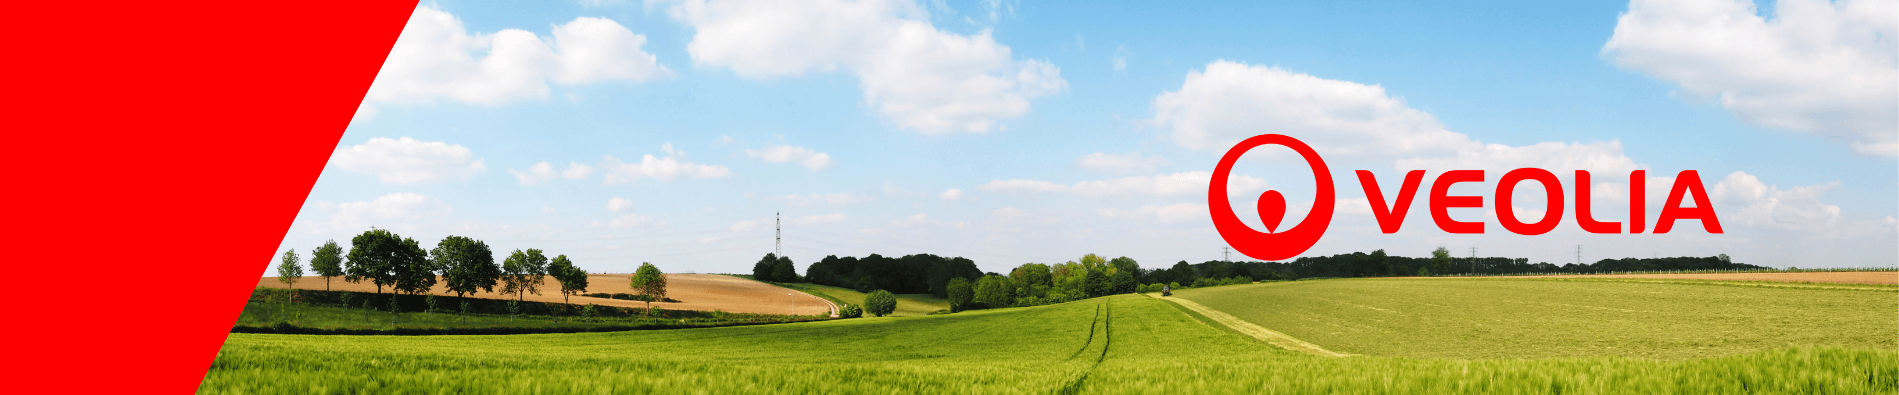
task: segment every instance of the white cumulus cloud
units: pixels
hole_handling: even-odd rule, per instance
[[[362,232],[372,227],[412,232],[452,213],[452,208],[437,199],[414,193],[391,193],[367,201],[347,202],[339,204],[319,202],[317,208],[332,213],[328,222],[312,223],[311,229],[320,232]]]
[[[1086,197],[1103,198],[1117,198],[1141,195],[1163,197],[1204,194],[1213,177],[1210,172],[1191,171],[1149,176],[1136,176],[1079,182],[1070,186],[1046,181],[1018,179],[1006,180],[995,180],[977,187],[981,191],[1002,193],[1033,194],[1068,193]],[[1231,175],[1228,184],[1229,196],[1246,196],[1246,192],[1264,191],[1267,182],[1260,178],[1244,175]]]
[[[1854,150],[1867,155],[1899,156],[1899,88],[1899,25],[1899,2],[1884,0],[1783,0],[1776,2],[1772,19],[1758,15],[1754,2],[1746,0],[1634,0],[1618,20],[1613,35],[1600,51],[1621,67],[1678,85],[1685,99],[1695,102],[1711,101],[1734,113],[1741,121],[1761,127],[1851,138]]]
[[[610,19],[582,17],[552,28],[552,38],[545,38],[524,30],[506,29],[491,33],[469,33],[460,19],[428,3],[417,7],[391,50],[365,98],[365,108],[371,103],[411,104],[428,103],[443,98],[458,101],[490,105],[549,97],[549,82],[571,85],[607,81],[642,81],[671,76],[671,71],[658,64],[655,56],[641,50],[647,39]]]
[[[780,201],[792,206],[809,206],[817,204],[846,205],[868,202],[875,199],[866,195],[846,192],[844,193],[820,194],[809,194],[803,195],[793,194],[764,197],[770,201]]]
[[[845,71],[859,77],[865,102],[898,127],[928,134],[1006,130],[1000,121],[1020,117],[1031,111],[1030,99],[1062,92],[1068,87],[1058,68],[1043,60],[1014,60],[1009,47],[996,43],[989,30],[966,36],[939,30],[930,23],[927,11],[909,0],[821,0],[796,2],[768,0],[683,0],[668,2],[667,15],[698,30],[686,48],[696,64],[728,68],[741,77],[759,79],[801,75],[810,72]]]
[[[610,220],[608,226],[614,228],[624,228],[656,223],[653,218],[636,214],[628,214]]]
[[[627,199],[615,197],[609,200],[607,204],[608,211],[619,212],[633,207],[633,202]]]
[[[414,184],[435,182],[451,179],[467,179],[477,173],[487,171],[483,160],[475,158],[471,150],[461,145],[451,145],[444,142],[425,142],[406,137],[391,139],[378,137],[359,145],[341,147],[334,151],[330,163],[343,170],[374,175],[384,184]]]
[[[787,145],[778,145],[761,150],[745,149],[746,156],[776,163],[793,163],[805,166],[812,171],[828,169],[832,164],[831,158],[828,154],[814,151],[806,148]]]
[[[1776,186],[1764,184],[1755,176],[1738,170],[1724,178],[1708,190],[1711,199],[1718,203],[1728,203],[1742,205],[1739,211],[1724,215],[1725,219],[1749,225],[1811,231],[1820,230],[1837,224],[1842,216],[1840,206],[1821,203],[1820,199],[1823,194],[1838,187],[1838,182],[1781,189]],[[1693,205],[1685,196],[1683,205]]]
[[[583,179],[591,175],[594,167],[571,161],[566,170],[557,170],[550,162],[542,161],[530,166],[527,171],[509,169],[510,173],[517,177],[522,186],[532,185],[551,180],[561,179],[574,180]]]
[[[624,162],[613,156],[606,156],[598,166],[605,173],[603,184],[629,183],[642,178],[657,180],[663,182],[669,182],[680,177],[701,178],[720,178],[730,176],[730,170],[724,166],[697,164],[681,158],[685,154],[676,150],[669,143],[662,146],[662,150],[668,156],[661,158],[649,154],[643,155],[639,163]]]

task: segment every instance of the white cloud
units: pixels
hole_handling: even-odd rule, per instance
[[[1320,78],[1269,67],[1215,60],[1202,71],[1190,71],[1179,91],[1165,92],[1154,99],[1155,123],[1171,130],[1172,140],[1183,147],[1222,153],[1245,138],[1268,133],[1292,135],[1317,149],[1328,158],[1343,157],[1372,158],[1433,153],[1447,155],[1471,144],[1466,136],[1448,131],[1432,114],[1408,107],[1403,100],[1388,96],[1381,86]]]
[[[1154,100],[1155,124],[1169,129],[1174,142],[1188,148],[1222,153],[1245,138],[1267,133],[1287,134],[1306,143],[1328,160],[1389,162],[1399,169],[1468,169],[1505,170],[1523,167],[1540,167],[1556,172],[1581,169],[1616,174],[1643,167],[1624,155],[1619,141],[1580,143],[1547,142],[1523,146],[1485,144],[1446,129],[1433,114],[1408,107],[1403,100],[1388,95],[1382,87],[1294,73],[1276,68],[1215,60],[1202,71],[1189,72],[1180,90],[1161,94]]]
[[[608,201],[607,206],[610,211],[619,212],[633,207],[633,202],[627,199],[615,197]]]
[[[1057,193],[1070,193],[1087,197],[1115,198],[1145,195],[1160,197],[1204,194],[1212,178],[1212,173],[1199,171],[1148,176],[1134,176],[1103,180],[1077,182],[1073,185],[1064,185],[1046,181],[1018,179],[992,181],[977,188],[987,192],[1044,194]],[[1232,175],[1228,182],[1229,196],[1246,196],[1246,192],[1264,190],[1267,184],[1263,179],[1245,175]]]
[[[680,177],[703,178],[720,178],[729,176],[731,172],[726,166],[697,164],[680,158],[685,154],[672,148],[670,143],[662,145],[662,151],[668,155],[664,158],[659,158],[652,155],[644,155],[639,163],[627,163],[609,155],[604,158],[599,166],[606,174],[603,180],[603,184],[629,183],[642,178],[651,178],[666,183]]]
[[[521,185],[532,185],[549,180],[562,179],[574,180],[583,179],[592,174],[593,167],[571,161],[567,169],[557,171],[553,165],[546,161],[542,161],[530,166],[527,171],[520,171],[512,169],[507,170],[520,181]]]
[[[1113,219],[1151,219],[1166,223],[1177,223],[1208,219],[1208,207],[1204,204],[1183,203],[1164,206],[1147,205],[1131,210],[1125,210],[1109,208],[1100,209],[1096,212],[1103,217]]]
[[[1758,16],[1754,2],[1745,0],[1634,0],[1619,19],[1613,35],[1600,51],[1621,67],[1679,85],[1687,101],[1700,102],[1713,101],[1748,124],[1775,129],[1851,137],[1855,151],[1867,155],[1899,156],[1899,88],[1899,47],[1893,39],[1899,38],[1899,2],[1872,0],[1780,0],[1772,20]]]
[[[414,231],[452,213],[452,208],[436,199],[413,193],[391,193],[371,200],[333,204],[319,201],[318,208],[332,213],[327,223],[315,223],[310,227],[319,232],[362,232],[372,227],[402,231]]]
[[[813,171],[828,169],[833,163],[829,155],[804,148],[787,145],[779,145],[760,150],[745,149],[745,154],[749,157],[756,158],[775,163],[794,163],[802,165]]]
[[[767,220],[742,220],[735,223],[728,227],[728,231],[736,233],[743,232],[748,232],[760,229]]]
[[[1740,210],[1726,215],[1729,220],[1749,225],[1811,231],[1823,230],[1840,222],[1841,211],[1839,206],[1820,203],[1821,195],[1838,187],[1839,182],[1783,189],[1762,183],[1756,176],[1738,171],[1727,176],[1707,191],[1714,202],[1738,204],[1744,206]],[[1684,201],[1687,206],[1693,203]]]
[[[486,171],[484,160],[475,159],[471,149],[458,145],[452,145],[442,142],[423,142],[407,137],[397,139],[372,138],[364,144],[337,148],[329,162],[343,170],[374,175],[384,184],[412,184],[436,182],[451,179],[467,179],[477,173]]]
[[[1125,154],[1109,154],[1099,152],[1079,157],[1076,162],[1084,169],[1101,173],[1116,174],[1149,173],[1154,172],[1156,167],[1169,164],[1168,160],[1156,155],[1144,156],[1138,152],[1132,152]]]
[[[950,188],[939,194],[939,199],[945,201],[975,200],[975,198],[971,197],[965,198],[962,190],[955,188]]]
[[[554,214],[559,212],[551,207],[545,206],[541,209],[541,213],[546,214]]]
[[[871,201],[875,199],[867,195],[845,192],[847,193],[815,194],[800,195],[794,194],[766,197],[765,199],[771,201],[781,201],[793,206],[809,206],[817,204],[842,205],[857,204]]]
[[[633,214],[628,214],[610,220],[608,226],[614,228],[623,228],[656,223],[654,219],[650,217]]]
[[[696,64],[728,68],[741,77],[757,79],[802,75],[808,72],[847,71],[857,76],[864,91],[864,101],[898,127],[930,134],[1007,130],[999,121],[1023,116],[1031,110],[1030,99],[1062,92],[1068,87],[1056,67],[1042,60],[1014,60],[1008,47],[996,43],[988,29],[969,37],[935,29],[925,10],[909,0],[890,0],[785,2],[769,0],[686,0],[669,3],[668,15],[698,30],[687,49]],[[997,6],[997,12],[1014,8]]]
[[[1112,68],[1116,71],[1124,71],[1127,67],[1127,60],[1131,53],[1124,44],[1116,48],[1111,61]]]
[[[656,62],[656,57],[641,50],[646,38],[609,19],[584,17],[553,27],[551,40],[524,30],[506,29],[489,34],[469,33],[460,19],[427,3],[417,7],[390,52],[366,96],[364,103],[416,104],[432,102],[439,98],[479,104],[494,105],[529,99],[546,99],[550,93],[549,82],[567,85],[609,81],[642,81],[670,76],[672,72]]]
[[[793,218],[790,222],[795,225],[809,225],[842,222],[848,218],[846,214],[840,213],[831,213],[833,214],[805,216]]]

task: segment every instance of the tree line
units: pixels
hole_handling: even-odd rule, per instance
[[[540,295],[547,276],[559,281],[564,303],[587,289],[589,273],[577,266],[564,254],[550,258],[540,249],[515,249],[498,264],[490,247],[483,241],[461,236],[447,236],[426,252],[415,239],[403,237],[384,229],[372,229],[352,238],[347,253],[332,239],[311,251],[310,266],[313,275],[324,278],[326,291],[332,279],[338,277],[349,283],[371,282],[380,294],[386,286],[394,292],[415,295],[428,292],[439,282],[458,297],[479,292],[495,292],[498,286],[502,295],[515,295],[520,302],[526,294]],[[664,273],[649,263],[643,263],[631,280],[633,289],[652,300],[666,297]],[[298,254],[293,248],[282,255],[277,269],[280,281],[291,286],[304,275]]]

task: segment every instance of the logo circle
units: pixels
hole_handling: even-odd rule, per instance
[[[1330,224],[1336,203],[1334,185],[1328,168],[1319,155],[1306,144],[1292,137],[1276,134],[1266,134],[1248,138],[1227,151],[1215,169],[1207,194],[1209,211],[1218,232],[1228,244],[1246,256],[1268,261],[1284,260],[1304,252],[1316,243]],[[1231,208],[1227,188],[1231,168],[1244,153],[1255,147],[1269,144],[1281,145],[1293,150],[1302,156],[1313,172],[1317,191],[1311,210],[1299,224],[1282,232],[1271,233],[1254,230],[1240,220]],[[1284,202],[1277,191],[1269,190],[1261,194],[1263,199],[1278,198],[1279,213],[1260,212],[1270,230],[1277,227],[1277,220],[1283,213]],[[1271,203],[1259,204],[1266,211]]]

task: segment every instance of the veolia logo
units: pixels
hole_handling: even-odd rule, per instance
[[[1299,140],[1284,135],[1266,134],[1249,138],[1232,147],[1218,163],[1209,186],[1208,205],[1216,229],[1227,243],[1247,256],[1268,261],[1285,260],[1304,252],[1316,243],[1330,225],[1335,206],[1335,188],[1329,169],[1317,152]],[[1231,169],[1242,155],[1253,148],[1269,144],[1285,146],[1300,154],[1313,172],[1316,190],[1311,210],[1300,223],[1282,232],[1277,230],[1287,208],[1283,195],[1274,189],[1263,192],[1256,203],[1258,214],[1267,231],[1260,232],[1241,222],[1229,204],[1227,185]],[[1565,195],[1561,183],[1553,173],[1539,168],[1521,168],[1507,172],[1499,181],[1494,194],[1496,217],[1506,230],[1523,235],[1541,235],[1555,228],[1564,212]],[[1677,220],[1698,219],[1708,233],[1724,233],[1696,170],[1683,170],[1677,175],[1652,233],[1668,233]],[[1452,185],[1463,182],[1484,182],[1484,170],[1453,170],[1442,173],[1432,184],[1429,201],[1432,218],[1438,227],[1448,233],[1484,234],[1484,223],[1457,221],[1450,218],[1448,209],[1460,207],[1480,208],[1484,206],[1482,196],[1452,196],[1447,193]],[[1426,172],[1417,169],[1408,172],[1396,198],[1388,205],[1371,171],[1357,170],[1362,188],[1383,233],[1397,233]],[[1577,169],[1574,180],[1577,224],[1588,233],[1622,233],[1622,223],[1595,220],[1591,212],[1590,173]],[[1515,187],[1526,180],[1542,184],[1547,196],[1544,217],[1533,223],[1524,223],[1516,219],[1512,197]],[[1642,233],[1645,219],[1645,170],[1635,170],[1629,174],[1629,200],[1628,233]],[[1695,207],[1682,207],[1684,197],[1692,197]]]

